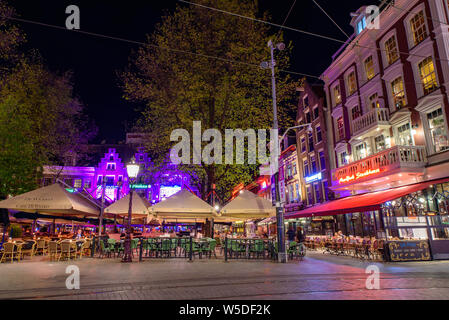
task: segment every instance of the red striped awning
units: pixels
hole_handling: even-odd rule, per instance
[[[445,183],[449,181],[449,177],[447,178],[424,182],[386,190],[362,194],[343,198],[312,207],[294,214],[284,216],[287,219],[292,219],[319,216],[329,216],[352,213],[379,210],[382,204],[405,196],[409,194],[423,190],[432,185]]]

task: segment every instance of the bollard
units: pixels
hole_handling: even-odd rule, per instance
[[[225,241],[225,251],[224,249],[225,253],[224,251],[225,257],[225,262],[228,262],[228,239],[226,236]]]
[[[193,260],[193,239],[194,238],[190,237],[190,242],[189,244],[190,248],[189,257],[189,261],[192,262]]]
[[[142,259],[143,253],[143,243],[144,239],[140,239],[140,245],[139,258],[139,262],[142,262],[143,258]]]

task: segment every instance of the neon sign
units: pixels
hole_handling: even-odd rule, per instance
[[[319,173],[305,178],[305,180],[307,184],[318,181],[322,180],[322,174],[321,172]]]
[[[345,177],[346,178],[340,178],[339,181],[340,184],[349,182],[361,179],[362,178],[372,175],[380,173],[382,171],[379,169],[372,170],[370,169],[364,172],[358,172],[354,175]]]

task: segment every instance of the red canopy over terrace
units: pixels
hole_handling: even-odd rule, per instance
[[[362,194],[339,199],[316,206],[307,209],[291,215],[286,215],[286,219],[292,219],[316,216],[329,216],[352,213],[379,210],[382,204],[425,189],[432,185],[444,183],[449,181],[449,178],[448,178],[424,182],[386,190]]]

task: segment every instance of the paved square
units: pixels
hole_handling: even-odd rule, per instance
[[[321,299],[449,299],[449,262],[375,263],[381,270],[380,290],[367,290],[365,268],[374,263],[359,261],[351,258],[330,256],[319,253],[308,253],[306,260],[280,264],[269,262],[232,261],[227,263],[222,260],[196,260],[192,263],[182,260],[153,260],[130,264],[122,264],[118,259],[91,259],[87,258],[73,262],[62,262],[34,261],[0,265],[0,299],[79,299],[86,300],[109,299],[175,299],[268,299],[272,300]],[[67,290],[65,283],[68,276],[65,272],[68,265],[77,265],[80,270],[80,290]]]

